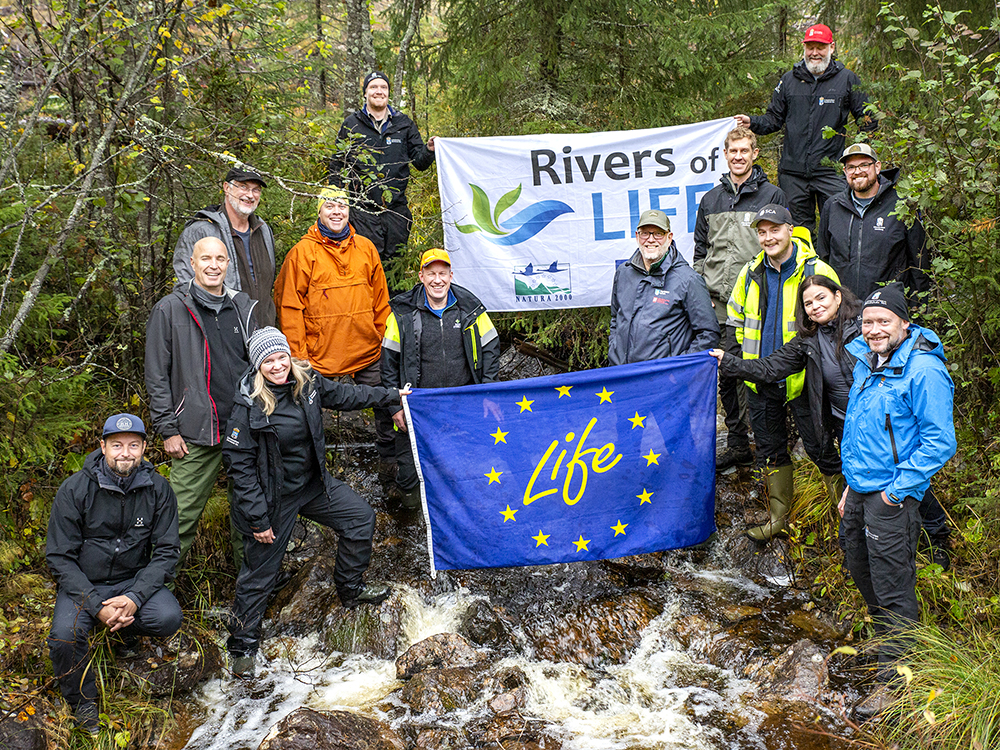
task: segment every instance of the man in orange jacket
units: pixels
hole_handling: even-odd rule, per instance
[[[382,340],[390,310],[386,278],[377,250],[369,240],[357,234],[350,224],[347,193],[340,189],[331,188],[323,191],[318,204],[319,219],[287,254],[275,284],[275,302],[280,327],[288,340],[293,356],[308,361],[316,371],[327,377],[350,376],[356,384],[381,386],[379,362]],[[392,420],[387,410],[376,408],[375,413],[377,447],[383,463],[395,461]]]

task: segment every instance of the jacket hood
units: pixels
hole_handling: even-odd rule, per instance
[[[813,75],[807,68],[804,60],[800,59],[793,67],[793,74],[802,81],[811,82],[815,80],[823,81],[836,75],[840,70],[844,69],[844,65],[837,59],[832,59],[826,70],[819,77],[814,79]]]
[[[641,251],[638,247],[630,259],[629,263],[642,273],[646,275],[666,275],[671,270],[682,265],[687,266],[687,263],[677,250],[676,243],[672,241],[662,262],[657,270],[647,271],[643,260]]]
[[[764,171],[758,164],[754,164],[750,175],[742,185],[742,190],[748,190],[757,191],[762,184],[769,183],[769,179]],[[720,176],[720,182],[728,192],[734,195],[736,191],[731,180],[729,172]]]
[[[101,461],[105,460],[103,452],[99,447],[93,451],[85,458],[82,470],[91,480],[99,483],[99,466]],[[155,470],[154,466],[147,460],[144,457],[136,471],[137,475],[129,491],[152,484],[152,474]]]
[[[885,194],[894,189],[900,175],[900,168],[893,168],[881,171],[879,188],[873,200],[871,206],[880,202]],[[848,186],[845,190],[834,196],[831,200],[844,207],[853,213],[858,214],[858,210],[852,198],[852,189]]]
[[[929,329],[920,326],[911,322],[908,331],[908,336],[893,353],[884,369],[889,370],[905,368],[911,356],[916,356],[924,354],[938,357],[942,362],[946,362],[943,345],[937,334]],[[873,369],[874,355],[861,335],[847,344],[846,349],[857,358],[863,360]]]
[[[221,226],[229,225],[229,220],[222,203],[205,207],[196,211],[192,218],[185,223],[185,228],[196,222],[207,220]],[[257,215],[255,210],[248,218],[251,229],[254,229],[263,222]]]

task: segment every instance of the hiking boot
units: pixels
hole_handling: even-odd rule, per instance
[[[884,684],[878,686],[864,699],[854,706],[853,711],[856,719],[863,722],[874,718],[886,710],[893,702],[895,697],[889,686]]]
[[[395,479],[397,471],[397,465],[395,461],[383,458],[381,458],[378,465],[378,482],[384,487],[390,487]]]
[[[716,473],[723,473],[738,466],[745,467],[753,465],[754,461],[754,456],[752,450],[748,447],[740,449],[728,447],[722,452],[717,454],[716,459]]]
[[[249,679],[254,677],[255,669],[255,653],[239,654],[231,653],[231,671],[234,676],[243,679]]]
[[[941,546],[933,546],[928,550],[929,554],[930,562],[941,566],[943,571],[949,571],[951,564],[950,555],[947,549]]]
[[[78,703],[74,710],[74,715],[77,725],[84,731],[95,737],[100,731],[100,721],[99,710],[95,701],[85,701]]]
[[[389,597],[391,593],[391,589],[388,584],[380,583],[370,583],[364,585],[361,590],[352,595],[341,596],[341,602],[344,607],[348,609],[353,609],[362,604],[368,604],[375,605],[379,604]]]
[[[420,489],[419,485],[410,490],[402,491],[400,500],[403,507],[409,510],[418,509],[421,505],[421,498]]]

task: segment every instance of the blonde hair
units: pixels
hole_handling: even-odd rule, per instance
[[[268,381],[258,368],[254,376],[253,387],[251,398],[258,402],[264,414],[269,416],[273,413],[277,403]],[[311,385],[311,365],[306,361],[292,357],[290,373],[296,382],[293,392],[293,398],[297,401],[307,384]]]
[[[728,150],[730,143],[736,140],[749,140],[751,145],[751,150],[756,150],[758,146],[756,134],[746,126],[737,126],[727,134],[724,143],[724,150]]]

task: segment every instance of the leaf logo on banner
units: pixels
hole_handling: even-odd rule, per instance
[[[456,228],[465,235],[483,231],[485,240],[498,245],[515,245],[533,237],[547,227],[553,220],[566,213],[572,213],[573,209],[564,202],[553,200],[544,200],[526,207],[510,218],[501,221],[500,216],[515,204],[520,196],[522,187],[520,184],[514,189],[503,195],[497,202],[495,207],[491,212],[489,196],[479,186],[469,183],[473,193],[472,212],[475,224],[457,224]]]

